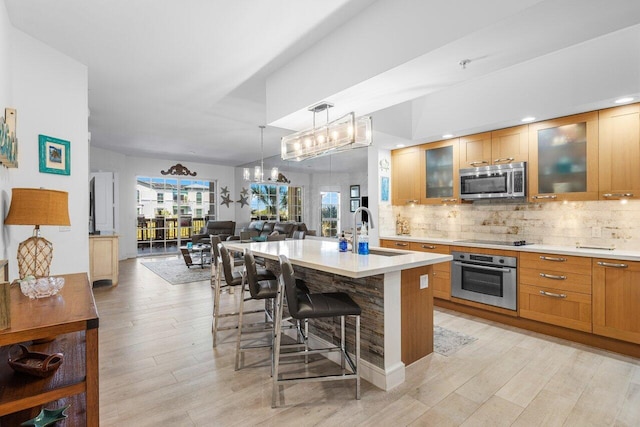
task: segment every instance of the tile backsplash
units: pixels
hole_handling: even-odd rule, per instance
[[[441,206],[429,205],[401,206],[379,205],[380,236],[395,236],[395,223],[398,214],[409,221],[411,236],[423,237],[446,238],[453,240],[468,239],[478,239],[508,241],[523,240],[534,243],[552,245],[573,246],[577,244],[602,247],[612,247],[625,250],[640,250],[640,200],[622,201],[561,202],[549,203],[511,203],[503,201],[477,202],[472,204]]]

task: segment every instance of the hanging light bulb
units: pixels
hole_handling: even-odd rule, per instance
[[[261,133],[261,157],[260,164],[254,167],[253,176],[253,180],[251,176],[251,172],[249,168],[243,168],[243,179],[246,181],[253,181],[259,183],[265,182],[264,177],[264,132],[265,126],[259,126]],[[269,181],[277,181],[279,176],[279,171],[277,167],[271,168],[270,176]]]

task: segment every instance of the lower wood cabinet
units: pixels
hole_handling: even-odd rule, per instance
[[[521,317],[587,332],[592,332],[591,277],[590,258],[521,252],[520,256],[519,279],[519,313]]]
[[[118,260],[118,236],[114,235],[92,235],[89,239],[90,263],[90,283],[102,280],[110,280],[113,286],[117,286],[118,282],[119,269]]]
[[[433,271],[431,275],[431,285],[433,288],[433,296],[436,298],[450,300],[451,296],[451,262],[446,262],[433,265]],[[433,253],[444,254],[450,254],[450,246],[434,243],[425,242],[425,243],[411,242],[410,247],[411,250]]]
[[[593,270],[593,332],[596,334],[640,344],[640,262],[634,262],[596,258],[592,260]]]

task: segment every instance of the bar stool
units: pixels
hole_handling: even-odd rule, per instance
[[[267,345],[250,345],[242,346],[241,342],[243,333],[258,332],[268,331],[273,329],[273,303],[277,295],[278,283],[276,276],[272,273],[267,271],[260,276],[256,265],[256,261],[251,250],[247,248],[244,252],[244,260],[246,279],[246,283],[250,296],[244,297],[246,289],[243,287],[239,310],[238,321],[238,327],[236,345],[236,351],[235,370],[240,370],[240,358],[246,350],[259,349],[259,348],[272,347],[272,341]],[[260,329],[254,329],[248,330],[243,328],[243,319],[245,302],[251,300],[264,300],[265,305],[264,310],[265,320]]]
[[[219,277],[215,282],[213,317],[212,327],[213,337],[213,346],[217,346],[217,331],[222,330],[236,329],[238,324],[231,326],[218,326],[220,318],[235,316],[239,314],[238,312],[220,313],[220,297],[223,287],[231,288],[239,285],[243,290],[245,281],[245,270],[239,271],[235,270],[231,261],[231,257],[228,250],[222,243],[217,243],[219,258],[219,262],[218,269],[223,271],[219,275],[224,275],[225,283],[223,286]],[[261,281],[263,277],[270,277],[274,275],[265,269],[259,269],[257,274]],[[253,310],[246,313],[253,313],[260,312],[263,310]]]
[[[318,381],[350,380],[354,379],[356,383],[356,399],[360,400],[360,322],[361,308],[344,292],[322,293],[302,293],[298,291],[292,265],[285,255],[280,255],[279,259],[281,270],[281,274],[276,301],[275,340],[273,355],[273,374],[272,407],[276,408],[279,384]],[[319,349],[309,349],[305,344],[305,349],[281,353],[281,338],[282,322],[291,318],[300,321],[317,318],[326,318],[329,317],[340,317],[341,339],[340,345]],[[342,374],[307,377],[279,378],[279,366],[281,357],[304,356],[329,352],[340,351]],[[346,351],[345,340],[345,316],[355,316],[355,363]],[[284,318],[283,302],[285,293],[290,317]],[[351,373],[345,372],[345,360],[349,365]],[[304,336],[305,340],[308,340],[308,336]]]
[[[221,274],[219,266],[221,261],[217,245],[222,242],[221,241],[218,235],[210,235],[211,247],[211,287],[215,289],[219,280],[221,279]]]

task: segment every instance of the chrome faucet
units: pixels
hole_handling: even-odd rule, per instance
[[[358,244],[357,221],[357,215],[362,211],[367,212],[369,217],[369,228],[372,229],[374,228],[373,217],[371,211],[366,207],[361,206],[356,209],[354,213],[354,222],[352,244],[352,249],[353,253],[358,253]]]

